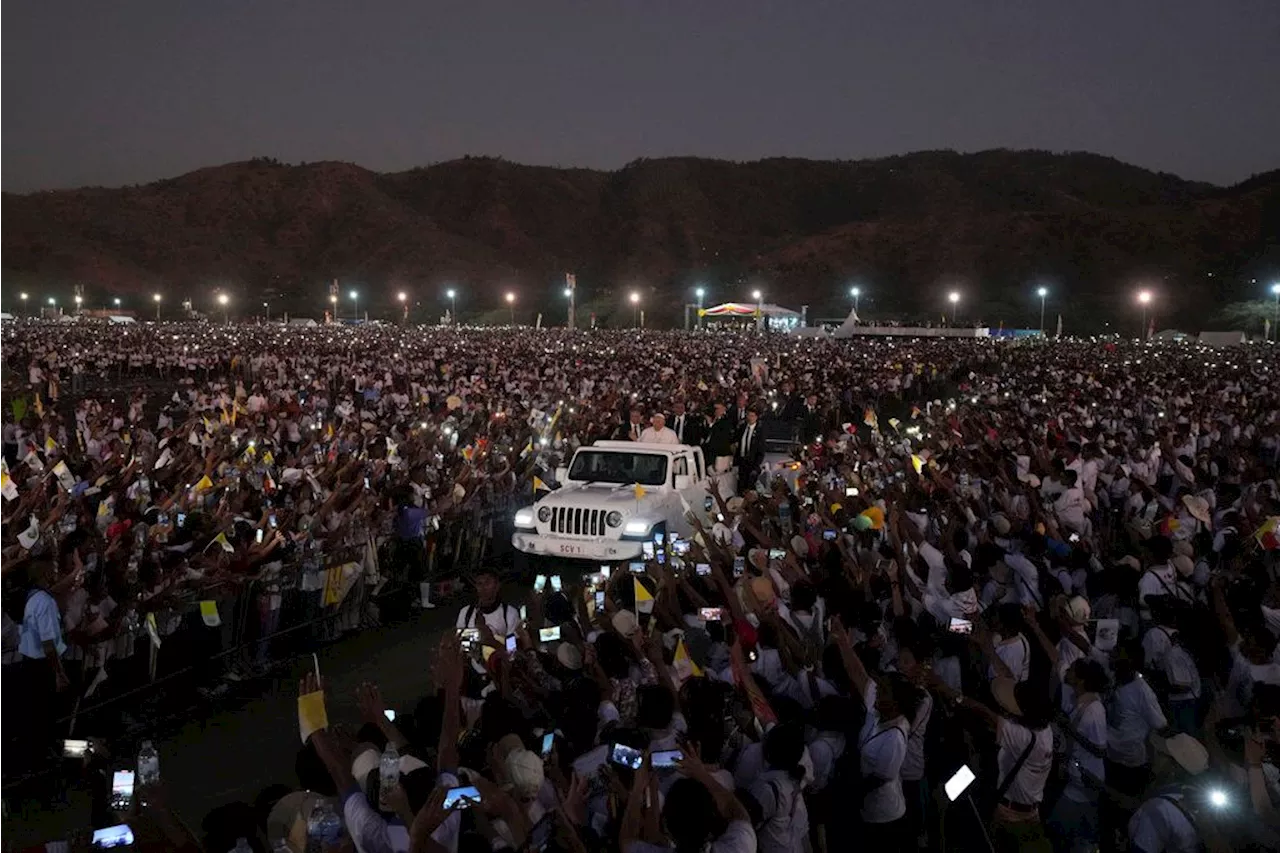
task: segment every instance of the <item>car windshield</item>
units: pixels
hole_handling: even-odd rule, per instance
[[[606,451],[583,449],[575,455],[569,473],[569,480],[625,484],[636,483],[655,486],[665,484],[668,459],[665,455]]]

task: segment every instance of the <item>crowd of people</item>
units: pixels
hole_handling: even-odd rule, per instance
[[[5,687],[23,695],[24,738],[5,744],[6,775],[38,762],[58,735],[59,708],[190,665],[207,693],[287,652],[281,629],[301,625],[312,640],[376,625],[378,591],[398,582],[427,607],[429,584],[446,566],[465,566],[475,594],[433,656],[436,666],[413,713],[387,720],[375,685],[361,687],[358,731],[328,721],[325,685],[310,675],[300,687],[297,780],[265,789],[255,803],[219,806],[194,833],[165,810],[162,788],[142,787],[131,814],[112,813],[108,796],[94,823],[127,822],[152,849],[257,850],[837,851],[855,848],[1162,851],[1275,849],[1280,790],[1280,485],[1280,357],[1266,344],[1228,349],[1110,340],[798,340],[779,335],[502,329],[173,324],[115,327],[23,321],[5,325],[4,485]],[[510,516],[576,447],[605,437],[670,442],[670,434],[736,474],[737,494],[696,515],[692,541],[657,541],[654,559],[609,568],[538,564],[514,594],[491,567],[507,546]],[[796,476],[768,481],[753,445],[760,420],[792,426]]]

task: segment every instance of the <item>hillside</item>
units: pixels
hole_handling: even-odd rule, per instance
[[[433,316],[444,281],[459,283],[464,317],[498,308],[503,290],[517,288],[522,308],[546,310],[550,322],[562,321],[562,272],[577,271],[582,301],[606,314],[622,301],[621,292],[641,288],[652,319],[678,323],[679,305],[695,282],[707,282],[711,299],[743,299],[757,285],[772,299],[825,317],[847,311],[847,284],[856,279],[864,284],[863,313],[941,313],[946,289],[961,289],[967,316],[1025,326],[1036,312],[1031,284],[1042,280],[1069,299],[1056,306],[1076,325],[1122,317],[1137,281],[1150,282],[1160,292],[1162,318],[1192,321],[1226,301],[1259,296],[1246,282],[1252,270],[1280,267],[1280,171],[1259,175],[1231,189],[1191,182],[1093,154],[995,150],[979,153],[925,152],[869,161],[768,160],[746,163],[687,158],[640,160],[614,172],[525,166],[488,158],[468,158],[401,173],[379,174],[343,162],[284,165],[265,159],[213,167],[144,186],[3,195],[3,273],[5,288],[67,293],[73,281],[85,282],[92,301],[110,294],[143,297],[158,287],[179,298],[207,299],[212,287],[228,286],[239,300],[272,299],[274,308],[314,314],[324,305],[326,283],[335,277],[359,289],[370,311],[389,311],[394,292],[409,288],[422,303],[421,318]]]

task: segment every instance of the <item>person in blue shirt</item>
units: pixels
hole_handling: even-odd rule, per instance
[[[57,601],[48,589],[54,578],[54,563],[40,559],[28,566],[28,581],[19,638],[19,674],[23,687],[21,705],[27,718],[23,739],[25,753],[32,759],[37,759],[51,743],[58,694],[68,690],[70,683],[62,664],[61,656],[66,650],[61,628],[61,614]]]

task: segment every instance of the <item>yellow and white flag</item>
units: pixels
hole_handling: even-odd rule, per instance
[[[651,614],[654,608],[655,601],[653,596],[638,578],[633,578],[634,592],[637,613],[646,614]]]
[[[677,641],[673,659],[673,667],[677,680],[681,683],[691,677],[704,677],[704,671],[690,658],[682,636]]]

